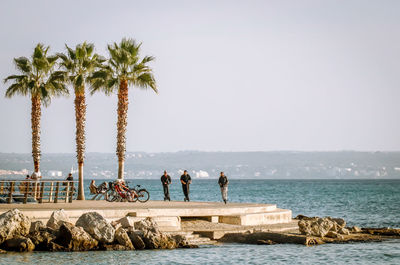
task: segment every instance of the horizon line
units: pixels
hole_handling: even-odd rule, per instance
[[[169,154],[190,152],[205,153],[346,153],[344,152],[351,153],[400,153],[400,150],[348,150],[342,149],[344,150],[306,150],[308,151],[300,150],[280,150],[258,151],[217,151],[195,150],[190,150],[168,151],[160,151],[156,152],[142,151],[126,151],[126,154],[142,153],[151,154]],[[76,152],[47,152],[42,154],[50,155],[59,154],[76,154]],[[84,153],[88,154],[115,154],[115,152],[108,152],[93,151]],[[31,152],[0,152],[0,154],[31,154]]]

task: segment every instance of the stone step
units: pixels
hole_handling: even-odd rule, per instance
[[[274,211],[245,214],[235,215],[227,215],[219,217],[219,222],[222,223],[237,225],[242,225],[246,226],[255,225],[262,225],[282,223],[287,223],[291,222],[292,218],[292,211],[285,209],[275,209]]]
[[[153,218],[156,223],[161,231],[176,231],[181,230],[181,218],[178,216],[155,216]],[[147,217],[136,217],[126,216],[126,217],[119,219],[122,227],[125,228],[134,226],[134,223],[145,219]]]
[[[227,233],[244,233],[248,231],[249,230],[219,230],[211,231],[207,230],[209,231],[196,231],[193,233],[198,234],[203,238],[205,237],[212,240],[216,240],[221,238],[222,237]]]
[[[174,216],[172,215],[183,217],[205,217],[227,215],[236,215],[245,214],[260,213],[271,212],[277,209],[275,204],[266,204],[258,206],[247,207],[225,204],[222,203],[217,206],[209,207],[198,207],[172,208],[161,208],[137,209],[128,213],[127,215],[133,217],[139,217],[144,216],[148,217],[159,216]]]
[[[216,243],[217,242],[206,237],[197,237],[199,238],[188,239],[189,244],[198,245],[211,245]]]

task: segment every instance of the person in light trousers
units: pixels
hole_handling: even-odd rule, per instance
[[[225,204],[227,203],[227,199],[228,187],[229,182],[227,176],[225,176],[224,172],[221,172],[220,175],[218,182],[219,186],[220,186],[222,198]]]

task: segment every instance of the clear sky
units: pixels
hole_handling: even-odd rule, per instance
[[[84,41],[95,43],[97,52],[106,55],[106,44],[129,37],[143,42],[143,55],[153,55],[157,59],[153,65],[160,94],[131,88],[129,111],[127,150],[155,152],[186,150],[231,151],[312,150],[400,150],[400,1],[354,1],[350,0],[320,1],[127,1],[31,1],[1,0],[0,5],[0,79],[16,72],[11,59],[21,56],[30,56],[36,43],[41,42],[51,46],[51,52],[64,51],[64,42],[71,46]],[[26,98],[4,99],[5,85],[0,84],[0,152],[31,152],[30,100]],[[42,112],[42,152],[75,152],[75,130],[73,101],[72,97],[54,100],[51,106]],[[88,98],[87,129],[87,152],[115,152],[117,98],[97,95]]]

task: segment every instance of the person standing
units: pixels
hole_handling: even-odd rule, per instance
[[[166,169],[161,177],[161,181],[163,186],[164,196],[164,201],[170,201],[169,188],[169,184],[171,184],[171,177],[168,175]]]
[[[224,172],[221,172],[220,175],[218,182],[219,186],[220,186],[222,198],[225,204],[227,203],[227,199],[228,187],[229,182],[227,176],[225,176]]]
[[[73,178],[72,173],[69,173],[68,177],[65,179],[68,181],[73,181]]]
[[[181,183],[182,183],[182,187],[185,198],[184,199],[185,203],[187,200],[188,202],[190,201],[189,196],[189,186],[191,183],[191,178],[189,174],[188,175],[187,170],[184,170],[184,172],[180,179]]]

